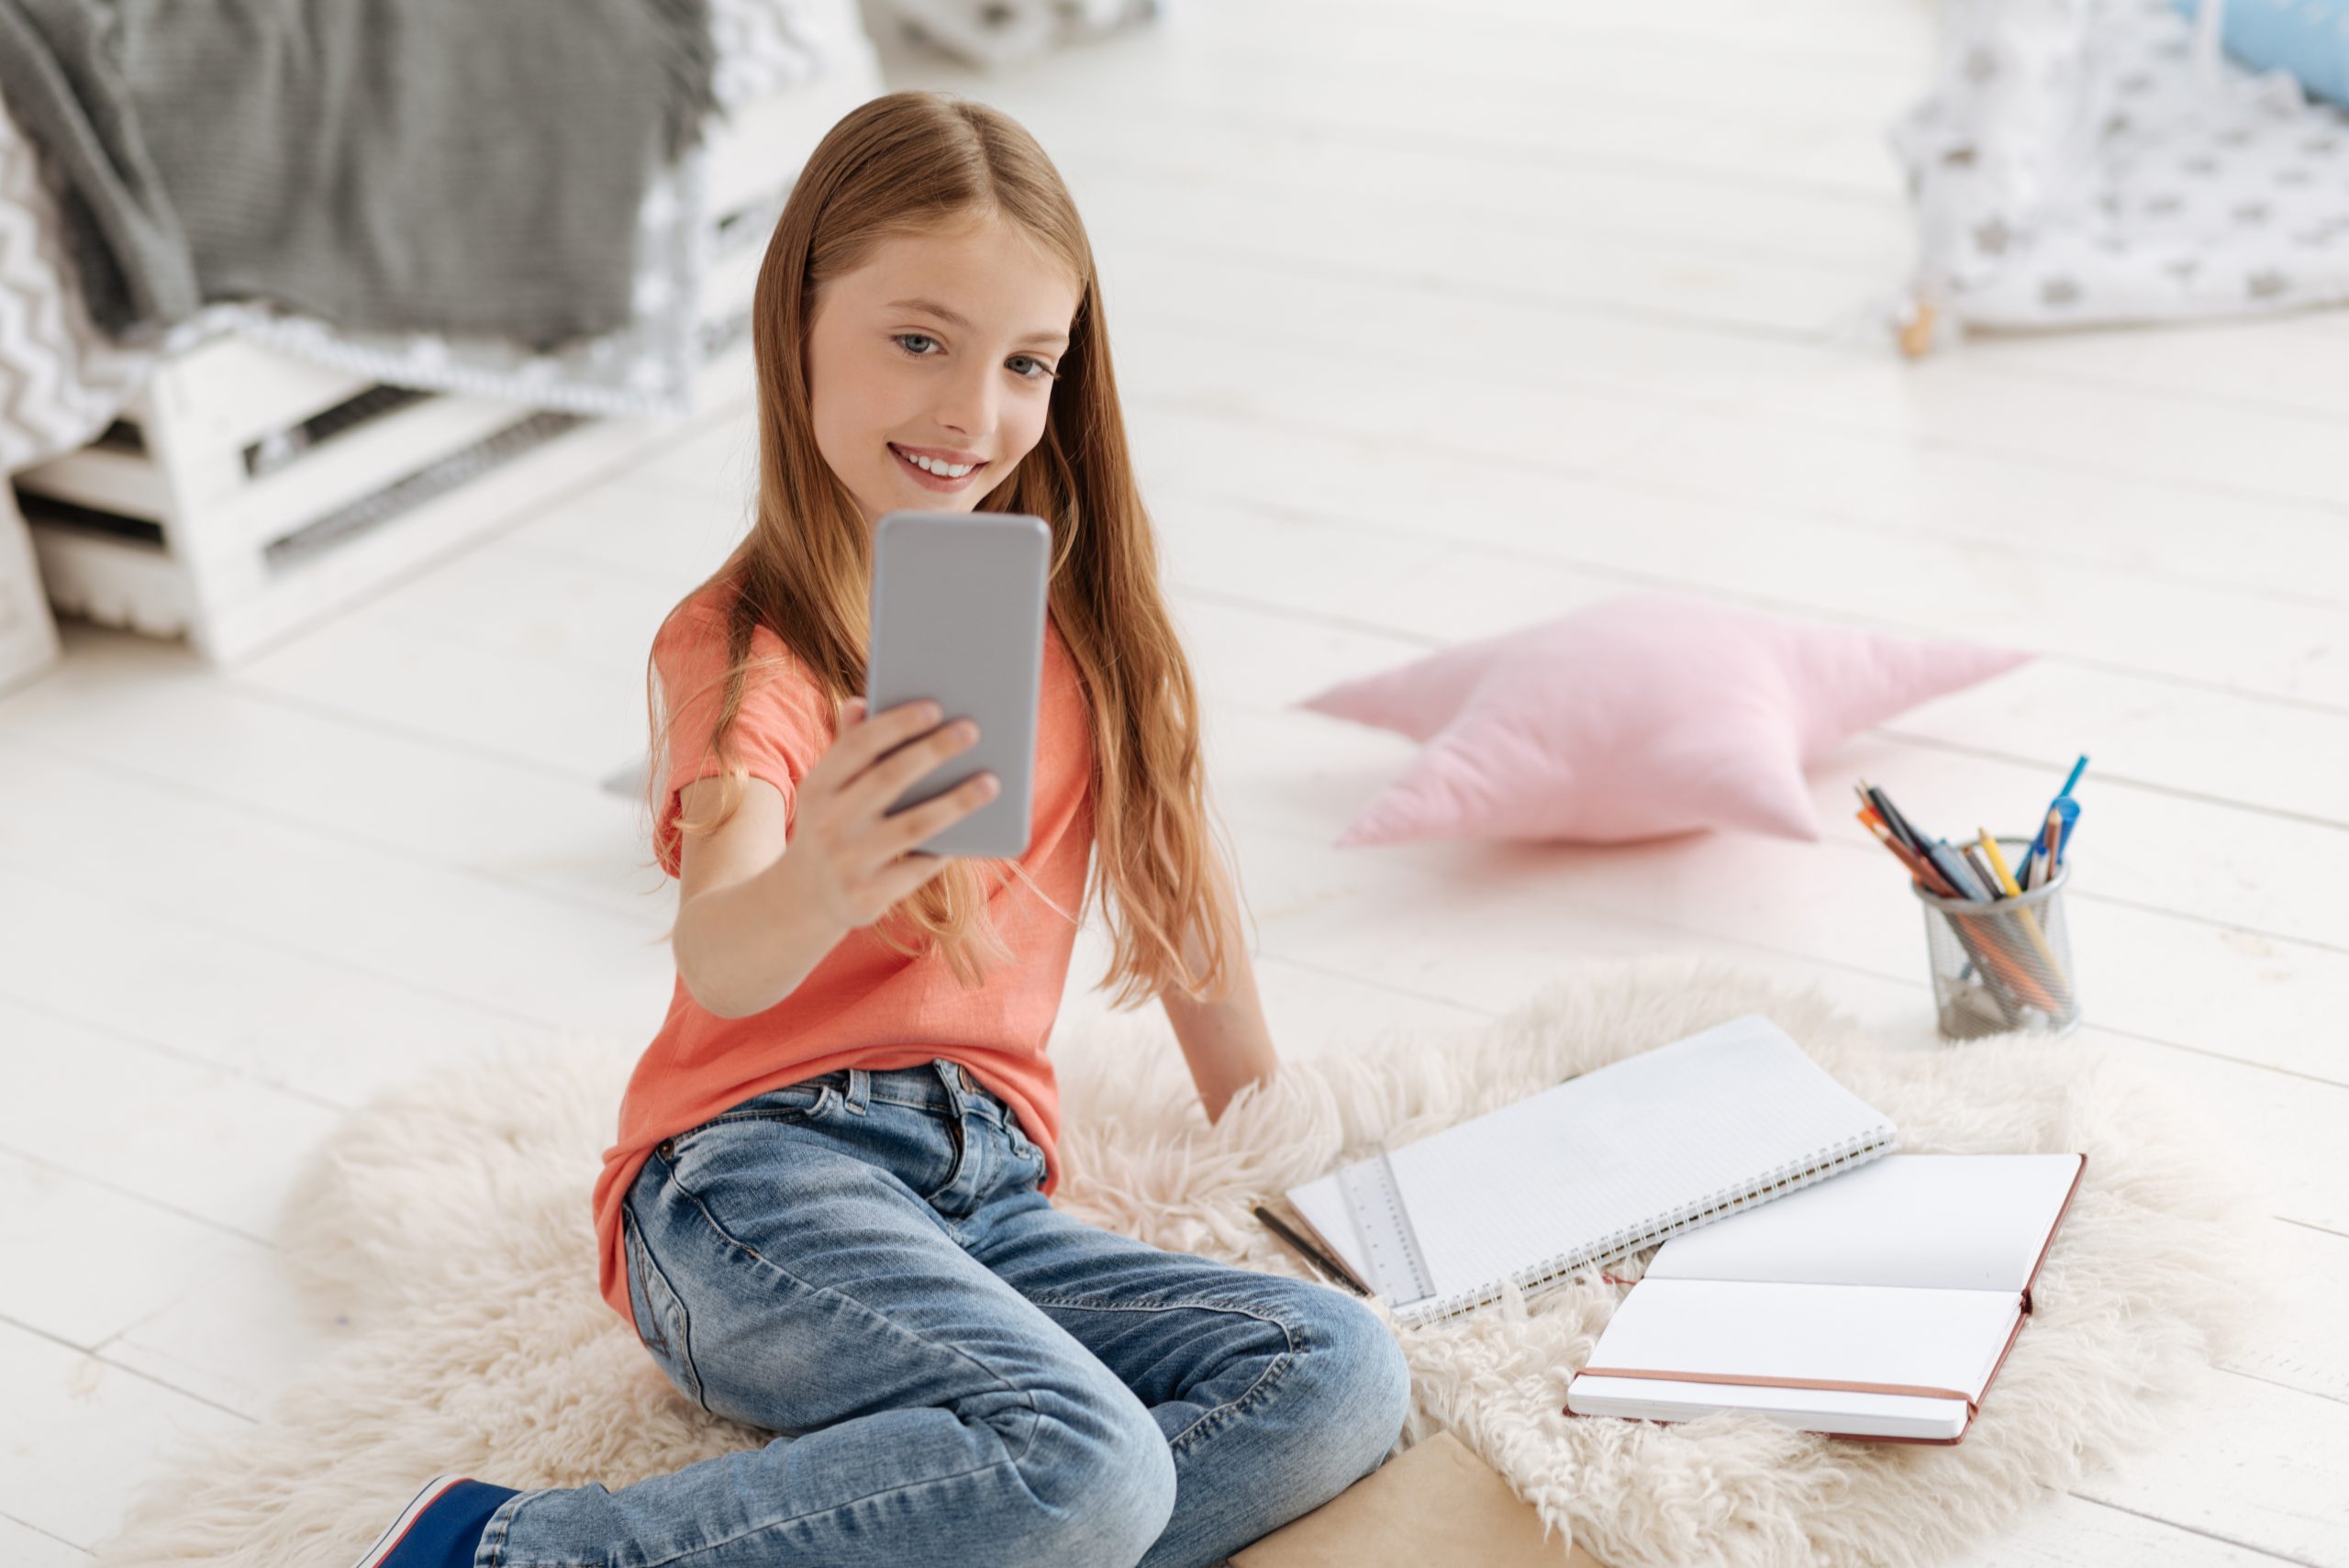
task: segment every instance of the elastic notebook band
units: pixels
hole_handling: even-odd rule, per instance
[[[1978,1412],[1975,1398],[1959,1390],[1927,1386],[1828,1380],[1809,1380],[1729,1374],[1586,1366],[1573,1375],[1604,1376],[1722,1385],[1884,1394],[1959,1399],[1966,1405],[1969,1420]]]

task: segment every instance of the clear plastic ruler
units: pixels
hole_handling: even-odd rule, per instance
[[[1425,1299],[1434,1294],[1422,1252],[1414,1233],[1386,1152],[1346,1165],[1337,1173],[1337,1182],[1364,1255],[1368,1284],[1373,1293],[1386,1297],[1390,1307],[1397,1307]]]

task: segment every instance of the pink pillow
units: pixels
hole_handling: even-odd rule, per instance
[[[1812,840],[1821,834],[1802,768],[1851,736],[1924,700],[1970,685],[2032,658],[2029,652],[1788,620],[1737,607],[1655,594],[1613,599],[1542,624],[1455,647],[1384,673],[1336,685],[1297,705],[1427,741],[1410,769],[1363,810],[1336,842],[1339,846],[1466,836],[1614,843],[1725,826]]]

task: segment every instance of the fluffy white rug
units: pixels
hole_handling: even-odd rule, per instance
[[[1158,1010],[1065,1027],[1054,1041],[1065,1095],[1065,1208],[1149,1241],[1286,1274],[1302,1272],[1250,1216],[1250,1205],[1389,1140],[1408,1140],[1748,1010],[1768,1013],[1843,1084],[1897,1121],[1908,1151],[2088,1151],[2088,1172],[2039,1281],[2037,1307],[1965,1441],[1953,1448],[1837,1442],[1737,1415],[1669,1426],[1563,1416],[1564,1390],[1623,1291],[1595,1273],[1526,1304],[1517,1297],[1453,1325],[1402,1332],[1418,1388],[1406,1443],[1446,1426],[1498,1468],[1548,1520],[1617,1568],[1703,1563],[1925,1564],[1987,1538],[2181,1416],[2165,1391],[2254,1327],[2247,1201],[2191,1105],[2116,1051],[2005,1037],[1935,1051],[1886,1050],[1813,993],[1793,993],[1711,962],[1671,958],[1579,962],[1503,1020],[1450,1038],[1383,1037],[1365,1054],[1297,1060],[1209,1127]],[[513,1486],[622,1485],[764,1439],[683,1402],[596,1293],[587,1194],[638,1040],[605,1038],[523,1051],[425,1080],[360,1112],[312,1155],[282,1224],[285,1260],[322,1322],[348,1316],[355,1337],[323,1359],[250,1434],[180,1450],[97,1560],[102,1568],[165,1563],[314,1568],[351,1562],[426,1475],[455,1469]],[[1608,1271],[1633,1277],[1644,1257]]]

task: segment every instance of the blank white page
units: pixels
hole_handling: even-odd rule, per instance
[[[2020,1296],[2012,1292],[1643,1279],[1613,1313],[1586,1364],[1591,1367],[1880,1383],[1947,1388],[1979,1400],[2021,1316]]]
[[[1391,1151],[1389,1158],[1437,1297],[1479,1290],[1540,1262],[1566,1256],[1593,1262],[1616,1254],[1655,1226],[1686,1218],[1702,1224],[1701,1211],[1777,1183],[1819,1179],[1820,1161],[1895,1139],[1893,1124],[1837,1083],[1766,1016],[1751,1014],[1609,1065]]]
[[[1690,1419],[1720,1408],[1749,1411],[1805,1430],[1859,1437],[1904,1437],[1943,1441],[1962,1437],[1969,1419],[1963,1401],[1829,1390],[1787,1389],[1600,1376],[1576,1376],[1570,1385],[1566,1405],[1575,1414],[1672,1421]]]
[[[1892,1155],[1839,1173],[1831,1179],[1665,1243],[1645,1271],[1644,1277],[1896,1285],[2021,1292],[2082,1170],[2082,1155],[2059,1154]]]
[[[1287,1198],[1311,1231],[1359,1281],[1369,1282],[1368,1249],[1358,1235],[1335,1175],[1326,1175],[1287,1192]]]

